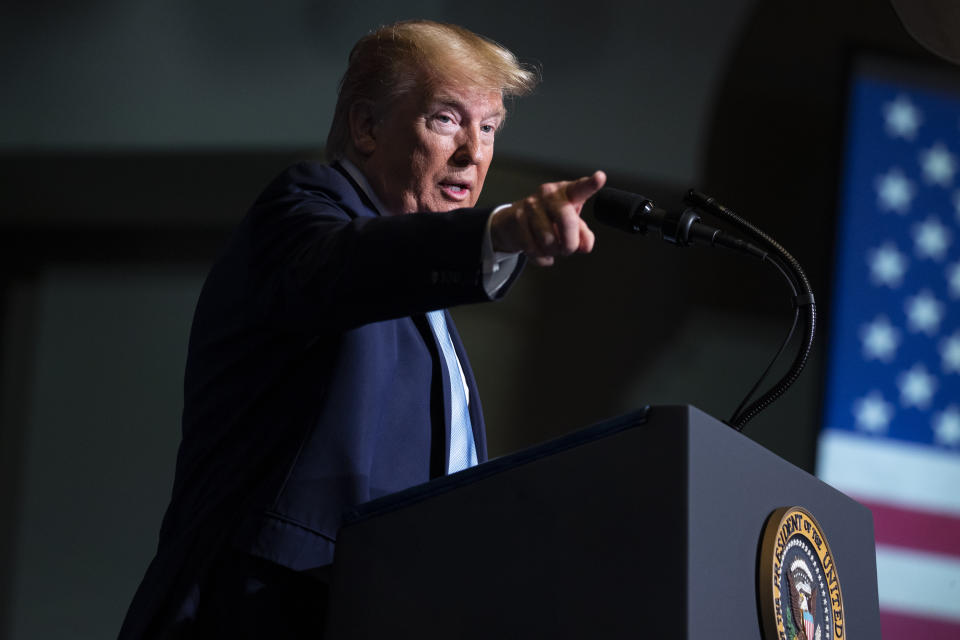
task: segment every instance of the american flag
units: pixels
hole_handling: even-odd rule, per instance
[[[838,229],[824,422],[819,442],[817,473],[823,480],[868,506],[874,514],[881,621],[884,640],[960,638],[960,165],[960,91],[927,84],[881,70],[876,64],[859,68],[852,78],[849,104],[842,207]]]

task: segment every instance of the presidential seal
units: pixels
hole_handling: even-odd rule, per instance
[[[766,523],[761,544],[758,581],[760,608],[765,640],[845,640],[845,625],[842,594],[834,560],[826,539],[818,523],[810,513],[801,507],[784,507],[773,512]]]

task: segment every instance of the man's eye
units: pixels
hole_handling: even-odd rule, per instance
[[[453,122],[452,118],[450,116],[441,114],[436,116],[435,115],[435,119],[442,124],[449,124]]]
[[[483,125],[482,124],[481,129],[484,133],[495,133],[497,128],[493,125]]]

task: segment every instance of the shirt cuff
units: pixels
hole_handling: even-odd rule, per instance
[[[481,250],[482,272],[484,289],[489,298],[493,298],[511,276],[518,264],[519,252],[506,252],[494,251],[492,244],[491,227],[493,217],[501,210],[509,206],[508,203],[495,208],[488,218],[483,239]]]

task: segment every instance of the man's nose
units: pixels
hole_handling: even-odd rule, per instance
[[[480,134],[479,127],[463,127],[459,133],[458,145],[453,159],[459,164],[463,165],[480,163],[483,158],[484,150],[480,140]]]

